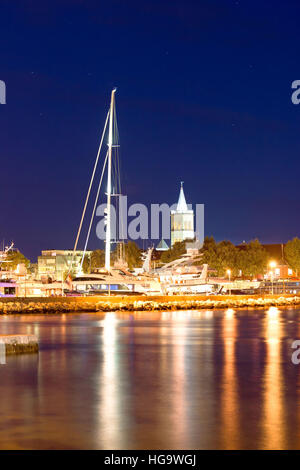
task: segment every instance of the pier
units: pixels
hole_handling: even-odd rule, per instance
[[[38,340],[36,335],[28,334],[30,335],[0,335],[0,352],[1,356],[12,354],[35,353],[37,353],[39,348],[38,344]]]

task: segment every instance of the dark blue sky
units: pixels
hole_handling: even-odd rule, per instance
[[[0,240],[14,240],[17,247],[34,260],[42,249],[72,248],[113,85],[118,87],[117,108],[121,147],[123,187],[131,202],[175,203],[178,197],[179,181],[184,180],[187,203],[205,203],[205,234],[238,242],[257,237],[263,242],[282,242],[300,234],[300,158],[300,107],[291,103],[291,82],[300,78],[299,2],[265,1],[135,1],[131,0],[102,2],[85,0],[22,1],[14,2],[2,0],[0,7],[0,77],[7,85],[7,105],[0,105],[0,181],[1,209]],[[97,248],[97,239],[93,235],[90,248]]]

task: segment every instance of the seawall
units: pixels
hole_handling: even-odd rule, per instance
[[[34,353],[38,352],[39,347],[38,346],[38,340],[36,335],[0,335],[0,351],[2,355],[9,354],[17,354],[30,353]]]
[[[300,296],[296,295],[245,295],[241,296],[102,296],[80,297],[20,298],[0,298],[0,314],[37,313],[59,313],[111,311],[140,311],[163,310],[217,309],[230,308],[282,306],[300,306]]]

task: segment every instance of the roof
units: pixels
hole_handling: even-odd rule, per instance
[[[166,242],[162,239],[159,243],[156,248],[156,250],[161,251],[165,251],[169,249],[169,248]]]
[[[186,202],[186,201],[183,189],[183,182],[181,182],[181,185],[179,197],[177,207],[177,211],[182,212],[186,212],[188,209]]]
[[[42,250],[42,252],[41,256],[54,256],[59,255],[68,256],[72,256],[73,254],[73,250]],[[75,250],[74,256],[82,256],[84,252],[83,250]],[[89,255],[93,252],[91,251],[85,251],[86,256],[87,255]]]

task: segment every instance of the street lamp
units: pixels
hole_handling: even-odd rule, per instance
[[[229,269],[227,269],[226,273],[227,273],[229,281],[230,284],[231,276],[231,270]],[[231,287],[229,283],[229,295],[231,295]]]
[[[269,264],[269,265],[271,269],[270,273],[271,275],[271,279],[272,291],[272,295],[274,294],[273,283],[273,274],[274,276],[273,270],[276,266],[276,262],[275,261],[271,261]]]

